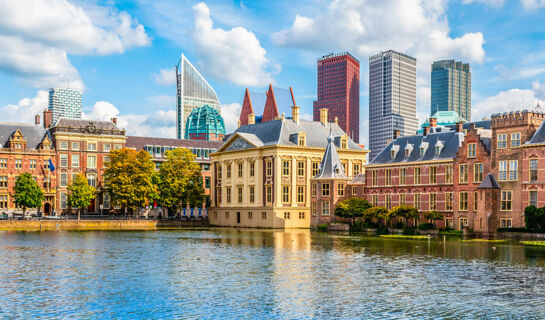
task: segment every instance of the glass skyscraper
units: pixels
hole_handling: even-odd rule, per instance
[[[48,109],[52,111],[52,120],[54,124],[59,118],[82,118],[82,95],[78,90],[61,88],[49,88],[49,98]]]
[[[418,128],[418,122],[416,116],[416,59],[407,55],[391,50],[374,55],[369,58],[369,137],[370,161],[382,150],[393,137],[394,130],[400,130],[400,135],[414,135]]]
[[[182,52],[181,58],[176,67],[177,91],[177,111],[176,115],[177,119],[177,139],[183,139],[185,135],[185,127],[188,117],[193,109],[207,105],[215,109],[220,113],[221,109],[220,103],[216,93],[212,87],[191,63],[187,59]]]
[[[469,122],[471,121],[471,73],[469,64],[453,60],[444,60],[432,63],[431,80],[431,107],[430,116],[439,111],[455,111],[462,117]]]

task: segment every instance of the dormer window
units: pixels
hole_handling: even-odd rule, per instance
[[[390,155],[392,159],[395,158],[395,154],[396,154],[395,150],[391,150],[391,154]]]
[[[420,147],[419,150],[419,155],[422,156],[423,156],[425,152],[425,148],[424,147]]]
[[[441,149],[441,147],[440,146],[436,146],[435,149],[435,154],[438,155],[440,153]]]
[[[301,133],[298,136],[298,145],[301,146],[306,146],[306,135]]]
[[[346,136],[342,136],[340,140],[340,145],[341,149],[346,149],[347,147],[348,138]]]
[[[443,147],[443,142],[441,141],[437,141],[437,143],[435,145],[435,155],[439,155],[440,154]]]

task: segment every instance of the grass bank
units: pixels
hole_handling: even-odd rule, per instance
[[[422,240],[426,240],[430,238],[430,237],[422,235],[381,235],[379,236],[383,238],[402,239],[411,239]]]
[[[521,241],[520,243],[525,245],[540,246],[545,246],[545,241]]]

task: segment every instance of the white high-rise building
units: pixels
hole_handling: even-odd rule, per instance
[[[221,115],[221,108],[219,100],[213,88],[191,63],[187,59],[182,52],[180,61],[176,67],[177,91],[177,129],[176,133],[178,139],[183,139],[185,135],[185,128],[188,117],[193,109],[207,105],[217,110]]]
[[[48,109],[52,111],[52,119],[53,123],[57,121],[60,117],[67,118],[82,118],[82,97],[81,93],[77,90],[73,89],[57,88],[49,88],[49,100]]]
[[[393,139],[394,130],[400,130],[400,135],[415,135],[418,128],[418,122],[416,116],[416,59],[407,55],[391,50],[374,55],[369,58],[369,137],[370,161],[387,145],[388,141]]]

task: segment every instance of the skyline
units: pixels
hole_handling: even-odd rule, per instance
[[[391,48],[417,58],[417,111],[420,124],[429,112],[431,63],[436,60],[455,59],[470,63],[473,77],[472,90],[473,119],[478,120],[490,113],[530,108],[545,97],[545,54],[536,51],[545,41],[545,32],[535,29],[545,8],[545,3],[524,0],[520,2],[490,1],[435,2],[407,1],[400,6],[391,1],[376,3],[337,1],[301,1],[294,5],[285,1],[271,3],[170,1],[154,2],[144,0],[129,2],[48,0],[32,7],[25,1],[0,3],[0,44],[3,48],[0,61],[0,113],[4,115],[2,121],[33,122],[34,114],[40,114],[47,105],[48,88],[70,83],[70,87],[83,89],[83,110],[87,118],[104,119],[118,115],[120,125],[131,134],[175,137],[176,88],[173,68],[183,51],[218,93],[228,132],[235,128],[246,87],[264,92],[269,81],[280,87],[293,87],[296,100],[301,107],[301,118],[312,116],[312,101],[316,99],[316,60],[327,53],[348,51],[360,60],[360,141],[368,146],[368,57]],[[346,23],[334,23],[340,15]],[[55,15],[40,14],[55,9]]]

